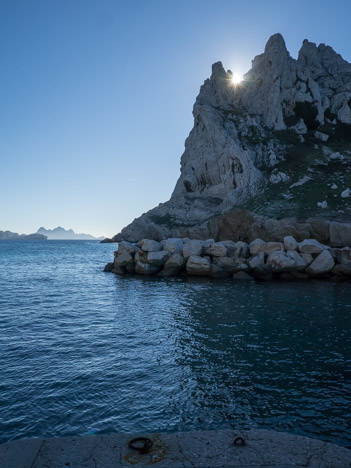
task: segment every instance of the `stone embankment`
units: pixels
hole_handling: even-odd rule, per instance
[[[287,279],[325,278],[336,277],[343,279],[351,279],[351,247],[336,248],[325,245],[314,239],[306,239],[298,243],[293,236],[287,236],[280,242],[266,242],[259,238],[249,243],[240,241],[236,242],[230,240],[217,242],[212,239],[204,241],[185,238],[171,238],[158,242],[154,240],[144,239],[135,244],[124,241],[119,243],[118,249],[115,253],[114,262],[106,264],[105,270],[121,275],[127,274],[150,275],[156,275],[161,277],[193,275],[198,276],[206,276],[214,278],[252,279],[265,280],[274,278]]]
[[[349,468],[351,461],[351,450],[331,443],[287,433],[256,429],[245,431],[228,430],[197,432],[145,434],[114,434],[90,436],[16,440],[0,445],[0,468],[116,468],[131,467],[138,468],[152,466],[159,468],[182,468],[186,467],[221,468],[245,467],[256,468],[264,467],[269,468]],[[151,448],[145,453],[129,448],[128,443],[136,436],[148,437],[152,442]]]

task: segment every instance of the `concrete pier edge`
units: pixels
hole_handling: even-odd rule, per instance
[[[271,468],[305,467],[312,468],[351,468],[351,450],[331,443],[283,432],[256,429],[245,431],[224,430],[214,431],[173,433],[113,434],[63,437],[44,439],[38,438],[10,441],[0,445],[0,468],[98,468],[143,467],[154,466],[158,468],[199,467],[215,468],[219,467],[226,468],[237,467],[256,468],[260,467]],[[154,444],[148,453],[142,454],[128,447],[128,442],[135,437],[141,436],[151,438]],[[243,437],[245,446],[234,446],[235,437]]]

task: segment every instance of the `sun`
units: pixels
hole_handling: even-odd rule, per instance
[[[238,73],[234,73],[231,79],[233,84],[235,85],[235,86],[239,84],[243,79],[242,75]]]

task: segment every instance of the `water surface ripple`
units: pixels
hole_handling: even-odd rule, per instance
[[[225,428],[271,428],[320,438],[351,447],[351,391],[351,285],[320,282],[288,283],[234,283],[226,281],[118,277],[102,271],[104,264],[111,259],[115,245],[84,241],[1,241],[0,250],[0,441],[36,436],[47,437],[90,433],[203,430]]]

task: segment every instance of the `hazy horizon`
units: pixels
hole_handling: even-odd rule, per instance
[[[76,0],[72,2],[33,0],[14,0],[0,5],[0,37],[4,46],[2,50],[0,150],[3,165],[0,176],[1,218],[0,230],[30,234],[43,225],[49,230],[61,226],[79,233],[111,237],[144,212],[169,199],[180,172],[180,159],[186,139],[193,125],[192,108],[201,85],[210,76],[212,62],[221,61],[226,69],[242,74],[250,69],[252,59],[263,51],[268,38],[274,33],[281,32],[291,56],[296,57],[304,39],[330,45],[350,63],[349,18],[351,3],[344,1],[330,3],[325,1],[297,2],[284,5],[274,0],[267,4],[257,1],[246,3],[224,0],[214,3],[209,0],[166,2],[158,0],[132,2],[104,0],[98,3],[91,0]]]

